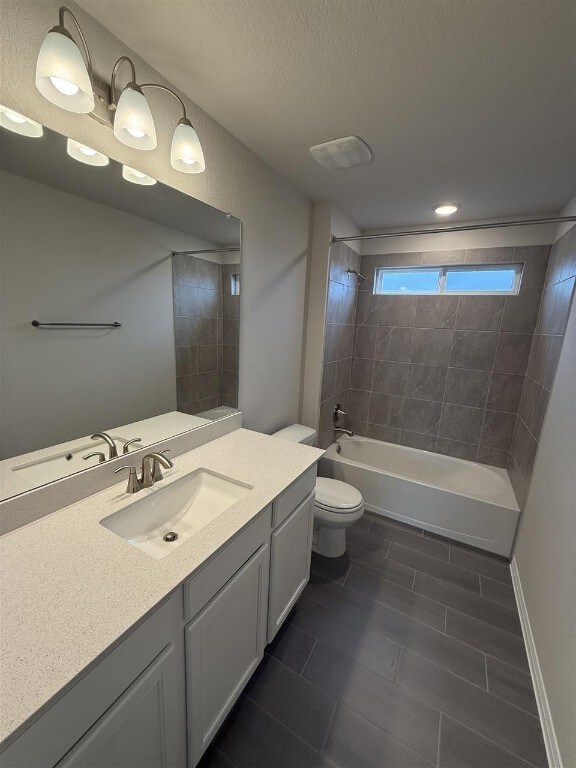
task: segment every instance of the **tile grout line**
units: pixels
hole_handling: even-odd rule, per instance
[[[479,737],[497,747],[501,750],[525,762],[533,768],[538,768],[525,757],[521,757],[515,753],[511,752],[508,748],[503,746],[486,735],[476,730],[470,725],[460,720],[457,716],[444,712],[443,710],[433,706],[418,694],[406,686],[398,682],[393,683],[406,692],[416,700],[437,712],[453,720]],[[475,685],[476,684],[468,683],[486,693],[485,689]],[[530,716],[540,722],[538,718],[536,718],[523,710],[519,711]],[[507,702],[503,702],[516,709],[518,708]],[[459,678],[467,682],[465,678]]]
[[[438,726],[437,747],[436,762],[436,766],[440,766],[441,739],[442,725],[443,718],[443,714],[439,709],[439,722]]]
[[[320,642],[318,638],[311,636],[315,641],[303,666],[299,674],[302,677],[304,677],[304,673],[313,654],[319,642]],[[297,625],[292,625],[295,626]]]
[[[265,708],[248,694],[244,694],[244,697],[250,701],[255,706],[284,729],[288,731],[296,740],[303,744],[309,749],[321,757],[321,751],[315,747],[308,741],[291,728],[289,725],[274,715]],[[310,681],[309,682],[317,689],[327,693]],[[336,703],[337,704],[339,700],[336,697],[332,696]],[[334,765],[330,760],[330,765]]]
[[[422,626],[428,630],[434,632],[472,650],[481,657],[488,655],[501,663],[506,665],[519,672],[530,675],[530,674],[503,659],[499,659],[491,654],[486,654],[485,652],[465,641],[455,637],[449,634],[445,634],[440,630],[405,614],[398,610],[389,606],[383,605],[386,609],[399,614],[404,617],[411,619],[413,622]],[[415,650],[401,644],[378,629],[373,629],[374,633],[383,637],[390,642],[424,659],[429,663],[444,670],[449,673],[473,686],[485,691],[485,689],[475,683],[474,683],[448,668],[436,662],[432,661]],[[358,619],[343,619],[339,617],[344,623],[365,626],[364,621],[365,617],[362,617],[362,620]],[[321,606],[335,615],[339,615],[331,608],[312,598],[306,597],[311,602]],[[316,638],[317,643],[327,644]],[[364,666],[361,662],[355,662]],[[349,587],[345,589],[350,589]]]

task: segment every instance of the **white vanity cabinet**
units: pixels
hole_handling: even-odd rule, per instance
[[[76,746],[57,764],[57,768],[127,768],[150,768],[175,768],[186,765],[185,746],[182,739],[183,701],[175,692],[181,689],[182,663],[176,647],[171,644],[151,663],[112,706],[92,727]]]
[[[184,646],[182,634],[182,590],[178,590],[60,697],[0,754],[1,768],[48,768],[52,766],[103,768],[147,768],[151,765],[173,768],[186,768],[186,725],[184,673]]]
[[[268,642],[272,641],[309,580],[314,512],[314,493],[308,495],[278,528],[271,535],[271,556],[268,624]]]
[[[266,542],[255,553],[186,628],[186,642],[189,762],[192,767],[197,764],[223,721],[263,657],[266,639],[269,562],[269,546]]]
[[[305,472],[189,578],[172,592],[156,609],[44,709],[20,735],[0,751],[1,768],[128,768],[195,768],[225,718],[261,660],[267,643],[273,638],[309,579],[316,466]]]

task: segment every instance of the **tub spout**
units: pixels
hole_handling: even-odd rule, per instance
[[[335,428],[334,431],[335,434],[342,433],[347,435],[350,437],[354,437],[354,433],[352,430],[341,428]]]

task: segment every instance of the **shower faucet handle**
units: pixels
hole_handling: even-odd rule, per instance
[[[335,424],[339,421],[340,417],[345,417],[347,416],[347,412],[343,411],[340,404],[337,404],[334,409],[333,416],[333,420]]]

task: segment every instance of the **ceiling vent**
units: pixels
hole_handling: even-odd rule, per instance
[[[338,139],[322,143],[311,147],[310,152],[312,156],[319,164],[328,169],[339,169],[352,167],[368,163],[372,158],[372,153],[368,145],[361,138],[354,136],[349,136]]]

